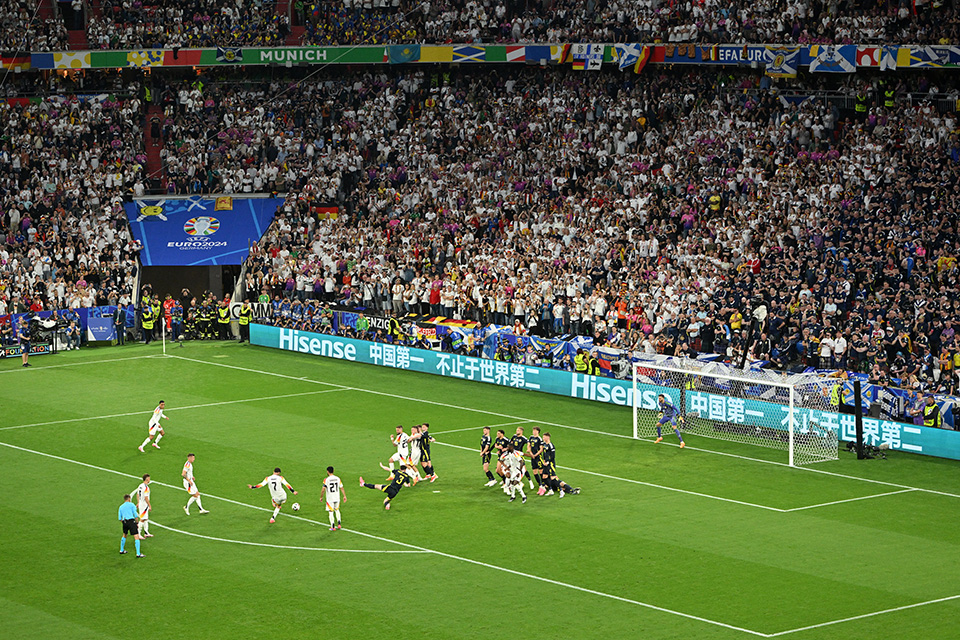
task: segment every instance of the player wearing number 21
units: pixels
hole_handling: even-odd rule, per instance
[[[270,493],[274,510],[273,514],[269,521],[272,524],[278,516],[282,506],[286,502],[287,496],[284,487],[288,489],[296,496],[298,492],[281,476],[281,469],[277,467],[272,475],[268,476],[260,483],[256,485],[246,485],[251,489],[256,489],[267,486]]]
[[[328,477],[323,482],[321,493],[321,499],[325,499],[325,504],[329,517],[331,531],[341,529],[340,503],[346,501],[346,495],[340,478],[334,474],[334,468],[331,466],[327,468]]]

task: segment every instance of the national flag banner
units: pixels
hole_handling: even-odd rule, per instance
[[[524,47],[525,51],[525,61],[528,63],[543,63],[551,61],[552,57],[551,53],[552,47],[548,45],[528,45]]]
[[[858,46],[857,55],[857,67],[880,67],[881,48],[876,46]]]
[[[243,62],[243,51],[241,48],[231,47],[217,47],[216,58],[216,62],[227,63],[239,63]]]
[[[319,220],[336,220],[338,217],[339,208],[336,206],[317,206],[310,209],[312,210]]]
[[[0,63],[4,69],[12,69],[16,71],[31,69],[31,57],[30,53],[26,53],[10,51],[5,51],[0,56]]]
[[[390,64],[405,64],[419,61],[421,50],[420,45],[407,44],[405,45],[391,45],[387,46],[388,60]]]
[[[570,54],[571,59],[574,70],[599,70],[602,66],[604,45],[588,44],[578,44],[571,45]]]
[[[635,65],[641,54],[644,47],[640,44],[632,43],[626,43],[622,44],[617,44],[613,45],[613,61],[618,64],[618,68],[622,71]]]
[[[856,69],[856,63],[857,45],[812,45],[809,54],[812,59],[809,66],[810,73],[854,73]]]
[[[639,75],[650,59],[653,49],[649,46],[643,46],[639,57],[634,66],[634,73]]]
[[[481,46],[455,46],[453,49],[453,62],[485,62],[485,48]]]
[[[948,47],[920,46],[913,46],[909,47],[901,47],[898,53],[898,67],[923,68],[941,68],[950,64],[950,53]]]
[[[550,49],[551,51],[551,61],[559,64],[563,64],[569,60],[571,48],[572,44],[565,44],[561,45],[551,45]]]
[[[83,69],[91,67],[91,53],[89,52],[61,52],[53,53],[53,64],[55,69]]]
[[[719,53],[720,49],[719,45],[713,45],[709,46],[701,47],[701,60],[705,62],[708,61],[714,61],[714,62],[719,60]]]
[[[419,62],[444,63],[452,62],[453,58],[453,48],[450,46],[428,46],[421,46]]]
[[[224,196],[216,198],[215,205],[215,211],[233,211],[233,198]]]
[[[526,62],[526,46],[518,46],[508,45],[506,48],[506,58],[508,62]]]
[[[766,64],[766,75],[771,77],[786,78],[796,78],[800,57],[800,49],[797,47],[767,47],[764,52],[764,61]]]
[[[883,46],[879,66],[881,70],[896,70],[898,66],[898,59],[899,47],[893,46]]]
[[[146,68],[144,67],[162,66],[164,55],[164,50],[140,50],[127,52],[127,66]]]

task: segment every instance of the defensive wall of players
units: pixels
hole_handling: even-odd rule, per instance
[[[403,346],[379,343],[253,323],[250,334],[251,344],[311,355],[424,373],[630,407],[633,401],[633,385],[631,381],[613,379]],[[637,387],[641,409],[657,410],[657,394],[666,394],[675,405],[683,404],[686,411],[708,419],[767,428],[775,424],[786,430],[789,409],[783,405],[746,398],[737,398],[696,391],[681,395],[680,390],[638,382]],[[887,445],[890,449],[960,460],[960,432],[869,418],[863,418],[865,443],[875,446]],[[855,438],[853,415],[796,407],[795,424],[801,433],[811,428],[830,429],[838,432],[839,439],[849,441]]]

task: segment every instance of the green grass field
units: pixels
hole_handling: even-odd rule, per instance
[[[0,360],[0,610],[7,638],[393,638],[411,635],[435,639],[515,636],[539,638],[715,638],[786,637],[801,640],[846,638],[960,638],[960,548],[958,463],[904,454],[859,463],[849,454],[809,469],[789,469],[782,452],[693,437],[687,448],[630,439],[629,409],[235,344],[188,344],[162,355],[159,345],[93,349],[35,358],[31,369]],[[561,478],[584,489],[581,495],[508,502],[499,488],[485,488],[477,449],[482,425],[504,425],[506,431],[542,424],[553,435]],[[430,422],[438,481],[402,490],[389,513],[381,508],[382,494],[358,486],[357,477],[380,483],[394,425]],[[153,475],[152,534],[143,546],[144,560],[119,555],[118,505],[145,472]],[[285,509],[276,524],[269,524],[269,493],[247,490],[276,466],[299,492],[300,514]],[[345,480],[344,530],[330,533],[319,490],[328,464]],[[195,474],[209,514],[185,516],[180,473],[187,452],[196,453]],[[136,451],[158,399],[168,403],[161,450]]]

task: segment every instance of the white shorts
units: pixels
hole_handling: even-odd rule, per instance
[[[409,456],[403,456],[398,452],[392,455],[389,461],[396,462],[400,462],[406,464],[409,462]]]
[[[184,479],[183,482],[184,489],[191,495],[200,494],[194,482]]]
[[[279,506],[283,504],[287,501],[287,497],[285,493],[282,497],[278,497],[271,494],[271,498],[274,504]]]
[[[154,425],[149,426],[149,435],[151,436],[155,435],[158,431],[162,431],[162,428],[159,423]]]
[[[141,521],[145,521],[149,519],[149,513],[147,505],[138,505],[138,517]]]
[[[420,464],[421,454],[419,453],[415,453],[415,454],[411,456],[410,461],[411,465],[415,467]]]
[[[326,511],[331,512],[340,509],[340,500],[333,501],[326,501]]]

